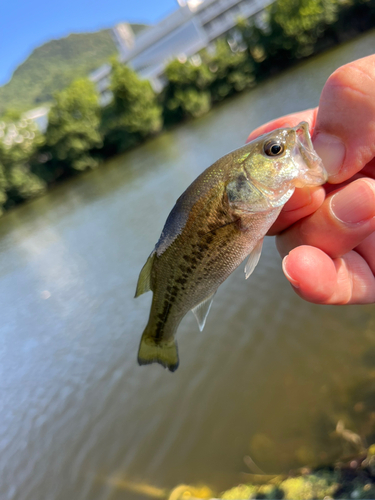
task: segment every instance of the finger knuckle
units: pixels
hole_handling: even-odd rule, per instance
[[[360,61],[362,60],[342,66],[335,71],[334,71],[328,79],[324,90],[330,94],[339,94],[340,99],[351,98],[354,93],[357,97],[372,98],[375,93],[375,65],[365,65]],[[374,108],[373,100],[371,98],[371,104]]]

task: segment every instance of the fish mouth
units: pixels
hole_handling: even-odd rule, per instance
[[[295,133],[295,144],[292,157],[295,164],[300,172],[300,181],[302,181],[301,185],[320,185],[325,183],[328,177],[322,161],[314,149],[309,132],[309,126],[307,122],[302,122],[292,129]]]

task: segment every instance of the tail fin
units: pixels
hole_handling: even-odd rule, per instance
[[[138,353],[138,361],[139,365],[144,365],[156,362],[173,372],[178,369],[179,363],[177,344],[173,337],[167,342],[163,341],[159,342],[149,335],[147,327],[142,336]]]

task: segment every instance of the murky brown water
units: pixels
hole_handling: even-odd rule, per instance
[[[337,420],[344,419],[347,426],[366,440],[375,439],[375,307],[319,307],[304,302],[295,295],[281,273],[279,257],[270,238],[266,241],[261,261],[250,280],[244,280],[242,265],[218,291],[204,331],[200,334],[192,314],[183,319],[178,335],[181,366],[173,375],[158,366],[138,367],[136,361],[137,345],[148,315],[151,293],[133,300],[138,273],[159,236],[162,226],[176,198],[203,169],[229,150],[241,145],[254,127],[279,115],[316,105],[323,83],[331,72],[341,64],[373,52],[375,32],[310,61],[215,109],[208,116],[180,127],[93,172],[56,189],[48,195],[10,213],[0,220],[0,283],[1,317],[0,348],[0,498],[23,500],[110,500],[146,498],[134,492],[140,487],[169,488],[181,482],[209,484],[216,492],[244,480],[243,472],[250,472],[242,458],[248,454],[265,472],[276,472],[302,465],[329,461],[353,451],[350,444],[334,433]],[[157,495],[160,490],[150,489],[146,492]]]

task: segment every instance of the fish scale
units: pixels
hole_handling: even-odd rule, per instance
[[[204,325],[213,297],[221,283],[249,256],[245,269],[246,277],[250,275],[259,260],[263,238],[296,187],[323,184],[326,180],[326,173],[320,159],[313,149],[306,122],[295,127],[279,129],[263,136],[221,158],[199,176],[179,198],[167,219],[160,238],[140,274],[137,287],[136,297],[149,290],[154,292],[149,319],[141,340],[138,356],[139,364],[157,363],[174,372],[179,364],[179,360],[175,335],[179,324],[189,309],[194,311],[201,329]]]

